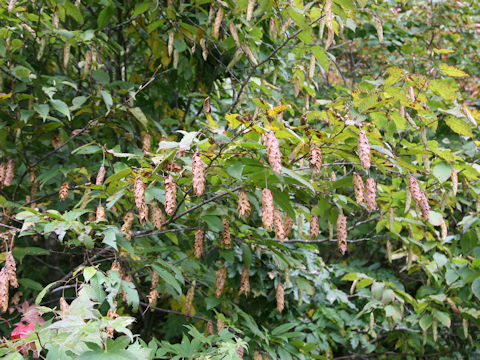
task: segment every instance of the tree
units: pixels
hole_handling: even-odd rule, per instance
[[[479,170],[477,155],[478,88],[475,19],[479,5],[453,1],[328,0],[308,3],[297,1],[75,1],[12,1],[1,6],[0,171],[4,267],[0,274],[0,303],[6,322],[1,326],[6,337],[0,355],[7,359],[23,358],[21,354],[56,359],[143,358],[279,359],[420,358],[463,358],[478,355],[480,282],[479,277]]]

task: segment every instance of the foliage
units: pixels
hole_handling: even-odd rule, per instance
[[[474,358],[479,356],[480,292],[480,167],[478,163],[478,40],[479,4],[460,1],[394,0],[250,1],[123,1],[13,0],[0,6],[0,179],[2,262],[12,250],[20,289],[10,293],[9,310],[1,327],[4,338],[0,357],[19,360],[26,353],[48,359],[242,359],[420,358]],[[366,203],[357,203],[353,182],[357,172],[367,182]],[[271,232],[265,222],[265,188],[273,193]],[[342,238],[342,213],[346,218],[347,243],[344,257],[337,250],[337,238]],[[308,164],[312,147],[321,149],[315,153],[316,165]],[[419,184],[418,191],[411,191],[411,175]],[[237,199],[245,195],[241,215]]]

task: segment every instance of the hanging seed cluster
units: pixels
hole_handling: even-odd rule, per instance
[[[375,211],[377,207],[376,198],[376,184],[374,179],[370,177],[368,177],[366,182],[365,189],[365,197],[367,208],[369,212]]]
[[[227,219],[225,218],[222,219],[223,225],[223,230],[221,239],[221,243],[222,247],[227,249],[231,247],[231,242],[230,225]]]
[[[268,132],[263,134],[262,135],[262,140],[265,146],[267,151],[267,155],[269,163],[273,171],[280,174],[282,170],[281,159],[281,155],[277,138],[275,136],[274,132]]]
[[[173,175],[168,175],[165,179],[164,183],[165,189],[165,211],[168,216],[173,215],[174,211],[175,211],[176,201],[176,184],[172,176]]]
[[[284,218],[285,230],[285,235],[286,237],[290,237],[292,229],[293,229],[294,222],[293,219],[288,216],[288,214],[285,214]]]
[[[309,167],[315,171],[320,173],[322,166],[322,153],[320,148],[315,146],[314,146],[310,148],[309,159]]]
[[[250,291],[249,272],[249,270],[247,266],[243,266],[242,268],[241,277],[240,287],[239,291],[239,295],[245,294],[247,297]]]
[[[282,216],[279,210],[275,208],[274,210],[273,219],[275,235],[278,240],[283,243],[286,237]]]
[[[198,151],[192,156],[192,176],[193,180],[192,180],[194,192],[196,196],[200,196],[204,193],[205,187],[205,168],[204,170],[205,165]]]
[[[97,174],[96,181],[96,185],[103,185],[104,180],[106,173],[105,167],[104,164],[102,164]]]
[[[148,222],[148,207],[145,200],[145,186],[142,179],[141,174],[135,179],[134,186],[134,191],[135,203],[139,212],[139,219],[141,224],[144,225]]]
[[[371,165],[370,150],[370,145],[367,137],[364,130],[361,130],[359,133],[357,147],[358,154],[360,159],[361,165],[365,170],[369,169]]]
[[[131,228],[133,224],[134,220],[134,213],[131,211],[130,211],[126,213],[124,217],[124,222],[121,228],[122,233],[123,233],[128,240],[131,240],[132,234]]]
[[[146,155],[150,152],[151,146],[151,136],[147,133],[146,133],[143,138],[142,145],[142,151],[144,155]]]
[[[337,220],[337,241],[338,249],[341,255],[344,255],[347,249],[347,235],[346,218],[344,214],[339,214]]]
[[[357,204],[361,205],[364,201],[364,184],[361,176],[359,173],[355,172],[353,178],[353,184],[355,196]]]
[[[157,204],[158,203],[154,202],[151,207],[150,212],[150,219],[153,225],[156,230],[161,230],[166,220],[166,216],[162,210]]]
[[[96,212],[96,219],[97,223],[99,221],[105,220],[106,218],[105,210],[101,204],[100,203],[97,207]]]
[[[238,205],[237,207],[238,215],[243,218],[247,217],[250,213],[251,211],[251,207],[250,203],[248,199],[247,193],[244,189],[239,192],[238,201]]]
[[[408,187],[413,199],[420,209],[423,217],[427,220],[429,219],[430,209],[426,195],[421,191],[418,183],[415,177],[411,175],[410,174],[408,181]]]
[[[313,239],[317,237],[319,233],[319,221],[317,216],[312,214],[311,216],[310,223],[310,238]]]
[[[64,182],[63,182],[60,188],[59,193],[59,199],[62,201],[66,200],[68,196],[69,192],[69,185],[67,181],[66,181]]]
[[[452,189],[453,195],[456,195],[458,191],[458,176],[457,172],[453,167],[451,171],[451,175]]]
[[[204,230],[200,229],[197,229],[195,233],[194,253],[194,254],[196,258],[200,258],[202,256],[203,248],[204,234]]]
[[[273,224],[274,208],[273,196],[272,192],[268,189],[264,188],[262,192],[262,220],[264,227],[267,231],[271,231],[272,229]]]
[[[13,159],[9,159],[6,164],[2,163],[0,166],[0,189],[4,187],[7,187],[11,185],[13,181],[14,175],[15,163]]]
[[[149,305],[154,306],[156,305],[159,295],[157,289],[156,290],[158,283],[159,279],[159,275],[156,271],[152,271],[151,285],[151,289],[149,295],[148,294]]]
[[[224,288],[226,279],[227,271],[226,267],[223,266],[217,270],[216,276],[215,293],[216,298],[220,298],[223,293]]]
[[[16,275],[16,264],[11,251],[7,251],[5,265],[0,272],[0,312],[6,312],[8,308],[9,296],[9,286],[16,288],[18,287],[18,283]]]
[[[195,285],[192,285],[187,292],[185,299],[185,312],[187,315],[191,315],[192,313],[192,306],[194,297],[195,289]]]
[[[280,282],[277,287],[276,290],[276,297],[277,309],[281,314],[284,308],[284,287],[283,283]]]

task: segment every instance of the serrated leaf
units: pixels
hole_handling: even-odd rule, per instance
[[[478,276],[472,283],[471,287],[472,289],[473,294],[480,300],[480,276]]]
[[[104,8],[100,11],[100,12],[97,19],[97,25],[99,30],[101,30],[105,28],[114,14],[114,10],[112,6],[108,6]]]
[[[71,120],[70,113],[68,106],[61,100],[55,99],[51,99],[50,101],[55,110],[56,110],[67,117],[70,121],[70,118]]]
[[[472,131],[470,127],[467,123],[460,119],[452,116],[448,116],[445,120],[446,123],[450,128],[452,130],[456,133],[464,136],[471,137],[473,136]]]
[[[145,127],[147,127],[148,120],[142,110],[138,107],[133,107],[135,108],[129,108],[129,110],[134,117]]]
[[[469,77],[469,75],[460,69],[454,66],[448,65],[443,63],[439,65],[439,70],[443,73],[450,76],[455,77]]]

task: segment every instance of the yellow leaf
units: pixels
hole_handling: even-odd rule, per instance
[[[276,107],[275,107],[272,109],[267,110],[267,114],[270,116],[276,116],[280,114],[282,112],[291,107],[288,105],[281,105]]]
[[[460,69],[454,66],[451,66],[443,63],[439,65],[439,70],[445,74],[450,76],[457,77],[468,77],[469,75]]]
[[[433,51],[438,54],[444,54],[453,53],[454,51],[455,50],[447,49],[440,49],[434,48]]]
[[[218,128],[218,126],[216,122],[214,121],[212,116],[210,115],[212,114],[206,114],[206,115],[208,122],[208,123],[211,128],[216,128],[214,129]]]
[[[14,94],[12,93],[0,93],[0,100],[4,100],[9,98]]]
[[[450,128],[452,130],[458,134],[469,137],[473,137],[472,131],[470,127],[467,123],[460,119],[453,116],[448,116],[445,120],[446,123]]]

